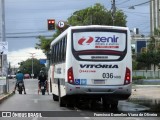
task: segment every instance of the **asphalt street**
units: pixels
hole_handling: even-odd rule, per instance
[[[47,117],[39,118],[41,117],[25,118],[0,118],[0,120],[19,119],[42,120],[46,118],[48,120],[53,119],[57,120],[62,119],[60,120],[66,119],[64,120],[70,119],[70,120],[74,119],[80,120],[84,119],[93,120],[105,120],[106,118],[106,117],[94,117],[94,114],[101,113],[106,113],[103,109],[102,105],[99,103],[95,103],[93,110],[89,107],[87,103],[82,105],[83,106],[78,108],[74,107],[59,107],[59,103],[57,101],[53,101],[52,96],[51,94],[47,94],[43,96],[40,94],[38,95],[37,91],[39,90],[37,88],[38,80],[27,79],[24,81],[25,83],[27,95],[23,94],[22,95],[18,94],[18,92],[4,101],[4,102],[0,104],[0,111],[16,111],[20,112],[31,111],[37,112],[38,111],[45,112],[45,114],[46,114],[51,112],[52,116],[53,116],[53,114],[57,115],[58,117]],[[107,113],[112,113],[116,114],[117,113],[121,113],[134,112],[139,113],[147,111],[148,112],[151,108],[152,107],[142,103],[147,101],[140,101],[140,99],[137,101],[131,97],[133,99],[131,99],[127,101],[120,101],[118,106],[118,110],[112,110],[107,111]],[[119,120],[123,119],[124,120],[150,120],[151,117],[134,117],[136,116],[128,117],[115,117],[111,116],[113,117],[107,117],[107,118],[107,120],[115,120],[115,119]],[[15,84],[15,80],[10,80],[10,86],[12,90]],[[62,117],[65,113],[66,111],[68,115],[68,117]],[[152,117],[152,120],[157,120],[160,118],[156,117]],[[157,106],[160,104],[156,104],[152,102],[152,106]],[[76,116],[72,115],[74,114],[78,115]]]

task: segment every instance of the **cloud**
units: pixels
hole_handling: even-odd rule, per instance
[[[44,53],[43,54],[42,50],[37,49],[33,48],[23,48],[25,49],[21,49],[17,51],[14,51],[8,52],[8,62],[10,62],[12,67],[18,67],[19,66],[18,63],[26,60],[33,57],[32,56],[31,52],[32,53],[36,53],[33,55],[35,57],[33,58],[40,59],[46,59],[46,57]]]

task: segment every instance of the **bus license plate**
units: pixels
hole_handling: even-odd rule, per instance
[[[94,80],[94,84],[105,84],[105,80]]]

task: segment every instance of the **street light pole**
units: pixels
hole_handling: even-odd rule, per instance
[[[34,75],[33,68],[33,62],[34,54],[36,53],[30,53],[32,56],[31,55],[32,59],[32,75],[31,73],[32,78],[32,80]]]
[[[1,36],[0,42],[6,42],[5,26],[5,1],[4,0],[0,0],[0,26],[1,34],[0,32]],[[7,92],[7,90],[9,89],[7,75],[7,55],[6,54],[2,54],[0,55],[1,63],[0,64],[2,65],[1,68],[1,72],[2,76],[5,75],[6,77],[5,92]],[[8,87],[8,89],[6,88]]]
[[[111,0],[112,4],[111,13],[112,11],[111,15],[112,14],[113,25],[115,25],[115,15],[116,9],[115,0]]]

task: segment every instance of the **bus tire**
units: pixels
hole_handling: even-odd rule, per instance
[[[113,103],[111,103],[111,109],[117,110],[118,106],[118,101],[113,101]]]
[[[53,99],[54,101],[58,101],[58,96],[54,94],[51,95],[53,95]]]
[[[95,104],[96,106],[96,100],[91,100],[89,104],[89,108],[93,109],[92,110],[96,109]]]
[[[102,102],[104,110],[107,110],[107,112],[110,108],[110,104],[108,100],[107,100],[105,96],[103,99],[102,97]]]
[[[74,107],[75,105],[75,99],[73,97],[71,100],[71,97],[68,97],[67,102],[67,107]]]

